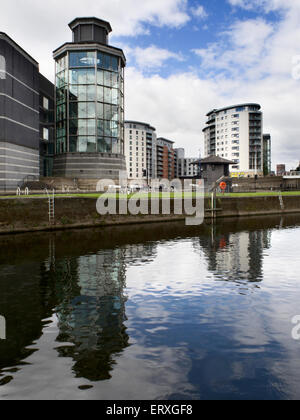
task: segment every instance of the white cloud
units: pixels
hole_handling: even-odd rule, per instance
[[[132,48],[125,45],[124,50],[128,59],[134,59],[135,62],[138,68],[145,70],[153,70],[158,69],[165,65],[166,61],[172,59],[178,61],[185,61],[181,53],[175,53],[166,49],[160,48],[154,45],[149,46],[151,47],[143,48],[138,47]]]
[[[202,60],[202,67],[236,74],[242,69],[244,76],[248,76],[252,73],[252,77],[257,77],[258,70],[265,72],[261,65],[261,57],[267,54],[267,50],[269,45],[269,40],[274,31],[273,26],[262,19],[250,19],[252,20],[240,21],[235,22],[226,32],[222,33],[222,41],[211,44],[207,49],[197,49],[193,50]],[[257,67],[253,73],[253,66]]]
[[[135,36],[139,34],[149,34],[148,26],[178,28],[186,24],[190,18],[187,10],[188,0],[89,0],[68,0],[64,1],[56,0],[45,2],[38,0],[27,0],[23,2],[16,0],[11,0],[1,4],[0,25],[1,31],[6,32],[27,51],[40,62],[41,70],[49,77],[53,78],[53,64],[51,60],[52,51],[66,41],[71,41],[71,33],[67,24],[77,16],[96,16],[111,23],[113,30],[112,36]]]
[[[192,9],[192,11],[193,15],[201,19],[206,19],[208,16],[208,14],[205,9],[202,5],[200,5],[197,7]]]
[[[279,0],[229,0],[229,3],[233,6],[237,6],[243,8],[247,10],[254,10],[261,9],[267,13],[274,11],[282,10],[291,8],[292,7],[299,5],[299,4],[298,0],[283,0],[285,1]]]

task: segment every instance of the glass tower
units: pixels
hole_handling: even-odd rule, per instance
[[[69,25],[73,33],[73,42],[65,44],[53,53],[56,63],[56,155],[74,154],[78,153],[83,154],[104,154],[108,157],[114,155],[124,155],[124,68],[126,64],[125,57],[122,50],[108,45],[108,34],[112,31],[109,23],[96,18],[77,18]],[[77,171],[73,168],[72,175]]]

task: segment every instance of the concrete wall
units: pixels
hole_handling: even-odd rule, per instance
[[[285,179],[282,177],[260,177],[256,180],[253,178],[232,178],[227,180],[233,185],[233,192],[240,192],[263,191],[279,191],[300,190],[300,179]]]
[[[39,177],[39,151],[34,149],[16,145],[8,142],[4,142],[0,140],[0,191],[9,191],[14,190],[23,183],[23,179],[28,176],[32,176]]]
[[[171,215],[145,216],[140,215],[134,216],[129,215],[119,216],[98,216],[96,209],[96,198],[57,198],[55,201],[55,226],[50,226],[48,220],[48,202],[46,198],[26,199],[0,199],[0,233],[18,232],[27,231],[57,229],[76,227],[98,226],[120,224],[130,224],[165,221],[182,219],[186,216],[181,216],[173,215],[174,199],[171,203]],[[229,198],[218,198],[217,203],[217,208],[220,209],[217,213],[217,217],[230,217],[253,216],[273,214],[300,213],[300,196],[286,196],[281,203],[279,197]],[[205,203],[206,213],[206,217],[210,219],[210,200],[206,199]]]
[[[124,155],[93,153],[68,153],[66,154],[55,156],[54,160],[53,175],[59,177],[75,179],[73,178],[90,179],[110,179],[115,180],[119,179],[119,175],[120,171],[126,171],[126,165]]]

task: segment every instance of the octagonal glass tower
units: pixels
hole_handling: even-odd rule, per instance
[[[109,23],[96,18],[77,18],[69,24],[73,34],[73,42],[65,44],[53,52],[56,63],[56,156],[54,164],[54,172],[56,176],[60,176],[76,178],[96,178],[111,177],[118,178],[118,171],[126,170],[124,154],[124,69],[126,62],[123,51],[108,45],[108,36],[111,31],[111,27]]]

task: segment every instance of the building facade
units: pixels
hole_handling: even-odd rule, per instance
[[[173,141],[161,137],[157,139],[157,150],[156,148],[157,156],[157,179],[166,179],[173,180],[175,177],[175,151],[173,147],[174,143]]]
[[[278,164],[276,168],[276,172],[277,176],[283,176],[286,172],[286,165],[284,164]]]
[[[55,142],[54,110],[55,106],[54,93],[55,92],[54,85],[50,81],[40,74],[39,77],[39,92],[40,94],[39,103],[40,123],[39,121],[40,144],[40,177],[51,177],[53,173],[53,165]]]
[[[207,124],[203,131],[204,137],[205,156],[217,156],[231,160],[235,163],[231,167],[231,172],[232,176],[248,176],[263,175],[263,116],[260,104],[247,103],[219,109],[215,109],[207,114],[208,119]]]
[[[230,166],[234,162],[217,156],[213,156],[213,155],[203,159],[198,159],[194,161],[194,165],[197,169],[198,173],[200,172],[199,176],[202,180],[203,178],[205,190],[210,191],[215,187],[216,182],[220,180],[224,177],[230,177]],[[200,167],[198,166],[200,162]]]
[[[149,124],[135,121],[125,121],[125,152],[127,171],[128,179],[140,181],[148,181],[156,178],[156,152],[157,140],[156,129]]]
[[[264,134],[263,137],[263,167],[264,175],[266,176],[271,174],[272,170],[272,156],[271,152],[272,150],[271,135],[269,134]]]
[[[196,160],[197,162],[197,158],[187,158],[183,157],[185,158],[177,158],[177,172],[176,174],[177,178],[196,178],[198,175],[198,166],[193,164]]]
[[[54,86],[39,73],[39,64],[5,33],[0,33],[0,191],[9,191],[14,190],[29,179],[39,180],[39,175],[42,170],[40,164],[40,143],[51,142],[51,127],[53,130],[53,109],[48,111],[47,121],[48,135],[44,129],[46,124],[40,104],[44,97],[48,98],[50,108],[54,93]],[[40,135],[44,133],[45,139]]]
[[[54,164],[54,175],[68,178],[101,179],[105,178],[118,179],[121,172],[126,172],[126,167],[124,153],[124,71],[126,60],[123,51],[108,45],[108,36],[112,30],[109,23],[96,18],[77,18],[69,24],[73,34],[73,42],[66,43],[53,52],[56,65],[56,146]]]

